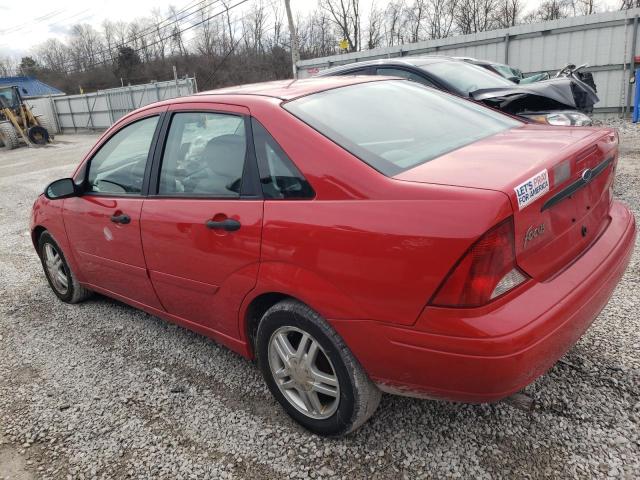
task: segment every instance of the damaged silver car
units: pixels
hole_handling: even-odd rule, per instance
[[[593,88],[573,75],[565,75],[529,84],[518,84],[483,68],[452,57],[438,56],[415,56],[417,57],[396,58],[359,62],[333,68],[320,72],[317,76],[356,75],[384,75],[401,77],[480,102],[510,114],[517,115],[539,123],[568,126],[587,126],[593,124],[589,114],[599,99]]]

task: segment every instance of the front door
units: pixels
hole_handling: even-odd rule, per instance
[[[238,335],[237,312],[244,297],[254,286],[257,278],[264,203],[258,194],[257,168],[247,140],[247,111],[239,107],[192,104],[174,107],[159,167],[154,169],[149,196],[142,208],[141,223],[143,248],[150,277],[162,304],[169,313],[234,337]]]
[[[83,195],[65,200],[63,216],[68,237],[84,280],[94,286],[126,299],[156,308],[162,308],[154,292],[146,270],[140,235],[140,216],[144,200],[143,189],[146,166],[152,155],[154,137],[160,121],[160,111],[130,122],[105,141],[88,162],[83,183],[85,191]]]

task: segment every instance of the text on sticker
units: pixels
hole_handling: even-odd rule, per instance
[[[517,197],[519,210],[521,210],[528,205],[549,191],[549,181],[548,172],[545,168],[544,170],[525,181],[519,185],[514,189]]]

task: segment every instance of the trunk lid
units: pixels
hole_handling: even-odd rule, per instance
[[[611,129],[555,127],[526,125],[487,138],[449,153],[397,175],[398,180],[459,186],[499,191],[508,196],[514,213],[516,259],[519,266],[532,277],[542,281],[556,274],[582,253],[608,224],[614,170],[617,159],[617,134]]]

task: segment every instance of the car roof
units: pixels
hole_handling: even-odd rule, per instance
[[[475,64],[482,65],[490,65],[505,66],[511,68],[513,68],[508,65],[503,63],[492,61],[470,57],[454,57],[454,58],[465,61]]]
[[[394,77],[374,76],[355,76],[337,77],[316,77],[298,80],[283,80],[266,82],[228,87],[198,93],[193,97],[223,95],[242,95],[265,96],[285,100],[289,100],[311,94],[345,86],[357,84],[388,80]]]
[[[419,67],[425,65],[446,62],[462,62],[462,60],[452,57],[441,55],[420,55],[422,56],[396,57],[358,62],[351,63],[334,67],[320,72],[318,76],[327,76],[334,73],[355,68],[380,65],[403,65]]]

